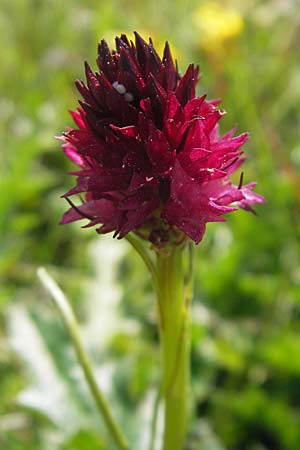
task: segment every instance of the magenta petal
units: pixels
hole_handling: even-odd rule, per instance
[[[132,125],[130,126],[122,127],[118,127],[114,125],[110,125],[111,130],[112,129],[119,134],[125,136],[135,138],[137,138],[139,134],[139,130],[138,127]]]
[[[199,148],[198,147],[191,149],[191,151],[189,153],[189,158],[192,163],[197,162],[195,161],[203,160],[203,158],[207,158],[208,156],[212,154],[213,153],[209,150],[204,148]]]
[[[173,120],[176,124],[180,123],[178,122],[183,123],[185,120],[184,112],[174,93],[170,93],[166,105],[166,111],[165,120]]]
[[[223,115],[224,117],[225,111],[223,110],[217,110],[208,114],[205,119],[205,124],[206,132],[210,134],[215,127],[217,123],[220,119]]]
[[[177,82],[178,78],[178,73],[175,67],[168,42],[166,42],[164,50],[163,59],[163,63],[166,69],[165,74],[165,85],[167,90],[169,91],[173,91],[176,87]]]
[[[235,137],[229,138],[228,137],[222,138],[218,141],[211,144],[211,149],[215,151],[220,150],[234,151],[238,149],[245,144],[245,143],[248,139],[249,136],[248,133],[244,133],[240,135]]]
[[[74,121],[79,128],[82,129],[86,129],[86,124],[84,120],[84,112],[82,109],[78,108],[78,112],[72,111],[70,111],[71,116],[72,116]]]
[[[76,148],[72,145],[67,143],[62,145],[63,152],[65,153],[68,158],[78,166],[83,168],[87,167],[87,163],[85,159],[79,154],[77,152]]]
[[[162,173],[169,169],[172,161],[172,156],[169,144],[166,138],[163,133],[159,130],[155,130],[150,136],[147,145],[147,153],[152,164],[154,168],[158,173]]]
[[[196,118],[188,124],[188,132],[186,136],[183,148],[184,151],[190,151],[192,148],[199,147],[210,149],[210,144],[209,135],[206,130],[204,120],[201,118]]]
[[[123,81],[127,89],[135,95],[137,95],[143,92],[145,88],[145,82],[141,74],[138,66],[135,61],[127,50],[122,48],[120,53],[119,66],[120,74],[121,72]]]
[[[112,220],[115,212],[115,208],[112,202],[106,199],[101,199],[99,200],[92,200],[83,204],[79,206],[70,208],[63,216],[60,222],[62,224],[69,223],[78,220],[86,218],[90,220],[97,220],[97,223],[103,223],[108,220]]]
[[[195,234],[195,230],[198,226],[199,237],[204,229],[203,227],[206,222],[211,221],[225,221],[220,215],[224,212],[224,208],[211,202],[208,196],[203,193],[201,187],[194,179],[190,178],[177,161],[175,163],[172,176],[170,200],[166,204],[162,216],[166,221],[175,225],[187,234],[188,223],[192,227]],[[175,209],[176,204],[178,207],[178,215],[176,218]]]
[[[187,211],[183,208],[181,204],[173,200],[167,203],[164,209],[162,217],[169,223],[175,225],[194,241],[196,244],[200,242],[202,238],[205,231],[205,223],[200,221],[195,221],[188,215]]]
[[[100,43],[98,47],[98,54],[97,63],[100,70],[104,72],[108,80],[112,83],[117,79],[117,71],[115,61],[111,54],[111,53],[107,44],[105,40],[103,39]]]
[[[104,142],[96,137],[90,132],[86,130],[72,130],[67,133],[65,137],[66,141],[71,143],[75,147],[76,147],[79,154],[85,155],[93,157],[102,155],[104,150]]]
[[[129,195],[123,199],[118,203],[118,209],[123,210],[129,211],[132,210],[136,210],[142,208],[147,204],[153,200],[153,196],[154,192],[153,193],[151,189],[140,189],[134,193]]]
[[[265,200],[263,196],[252,191],[253,187],[255,187],[257,183],[253,182],[241,187],[241,190],[245,200],[240,203],[238,203],[238,206],[243,207],[241,208],[245,209],[245,204],[250,205],[252,205],[258,203],[265,203]]]
[[[129,231],[136,229],[156,210],[159,205],[159,198],[154,196],[149,198],[148,199],[146,194],[142,202],[138,204],[138,207],[133,208],[133,204],[131,204],[131,208],[129,209],[124,217],[122,226],[118,229],[119,237],[120,238],[124,237]]]
[[[195,97],[195,87],[198,80],[198,74],[199,68],[197,67],[195,68],[193,64],[190,64],[185,74],[179,82],[175,92],[178,100],[184,107],[188,101]]]
[[[148,74],[149,72],[149,49],[148,45],[144,39],[136,32],[135,31],[136,43],[136,49],[138,61],[141,68],[144,72]]]
[[[184,108],[185,120],[188,121],[189,121],[199,115],[199,112],[204,101],[205,101],[206,95],[201,96],[203,97],[195,98],[191,99],[185,106]]]

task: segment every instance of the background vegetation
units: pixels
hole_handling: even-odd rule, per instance
[[[116,34],[137,30],[144,36],[152,35],[159,49],[168,38],[182,71],[191,60],[200,65],[203,76],[198,92],[221,98],[228,114],[223,120],[223,130],[238,122],[238,131],[250,130],[251,139],[247,147],[248,161],[245,165],[245,180],[256,179],[259,183],[258,191],[266,197],[268,203],[258,208],[259,218],[240,211],[231,216],[226,224],[209,224],[204,240],[196,249],[196,271],[193,322],[192,368],[193,372],[193,423],[187,450],[298,450],[300,445],[300,245],[299,173],[300,159],[299,121],[300,87],[299,47],[300,8],[297,0],[233,1],[166,0],[143,2],[136,0],[63,0],[2,0],[0,13],[1,49],[0,127],[2,139],[0,167],[0,448],[8,450],[104,450],[112,447],[92,404],[63,327],[36,278],[36,266],[46,265],[71,299],[82,325],[82,332],[101,383],[137,449],[145,449],[152,405],[159,376],[159,356],[157,352],[153,293],[144,267],[125,242],[97,236],[93,230],[81,230],[78,223],[62,227],[57,225],[66,204],[59,197],[73,183],[66,173],[71,167],[53,138],[72,122],[66,110],[76,107],[77,94],[72,81],[83,76],[83,60],[95,61],[97,42],[104,36],[111,42]]]

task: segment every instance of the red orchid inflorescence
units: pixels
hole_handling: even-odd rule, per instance
[[[97,231],[101,233],[114,232],[120,239],[132,230],[158,245],[171,240],[175,236],[187,236],[197,243],[202,239],[207,222],[224,221],[223,214],[233,211],[238,207],[252,211],[251,204],[264,202],[263,197],[251,191],[256,182],[243,185],[242,176],[238,186],[233,184],[228,177],[240,167],[244,160],[242,147],[248,138],[247,132],[234,137],[235,128],[220,137],[218,122],[225,112],[218,108],[219,100],[206,100],[206,96],[195,97],[195,88],[198,81],[198,68],[191,63],[182,77],[172,58],[168,43],[166,43],[162,59],[158,55],[150,38],[148,44],[135,32],[135,44],[124,35],[116,38],[116,50],[111,52],[103,39],[99,45],[97,63],[100,71],[95,73],[85,64],[87,85],[78,80],[76,85],[83,98],[77,112],[71,112],[78,128],[70,128],[60,139],[64,142],[63,151],[81,169],[70,173],[77,176],[77,185],[64,195],[72,207],[63,216],[61,223],[66,223],[85,218],[90,220],[87,226],[98,225]],[[79,193],[85,194],[81,205],[77,206],[68,198]]]

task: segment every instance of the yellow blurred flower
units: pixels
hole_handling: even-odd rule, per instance
[[[193,17],[194,22],[200,33],[200,46],[207,51],[213,51],[220,50],[223,44],[227,41],[234,39],[242,33],[244,26],[243,18],[238,10],[214,1],[208,1],[203,3],[195,10]]]

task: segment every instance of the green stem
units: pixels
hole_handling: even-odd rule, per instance
[[[140,255],[148,269],[152,279],[156,293],[159,295],[160,289],[159,279],[156,266],[151,258],[147,249],[145,245],[141,239],[132,233],[129,234],[125,236],[127,240],[137,252]],[[159,316],[161,316],[161,311],[159,311]],[[158,307],[160,307],[160,305],[158,302]]]
[[[79,332],[79,327],[74,313],[69,302],[64,294],[54,280],[49,275],[44,268],[39,268],[37,273],[43,285],[51,295],[59,311],[69,333],[76,352],[79,363],[83,371],[85,378],[98,409],[103,418],[107,428],[112,438],[117,446],[120,450],[128,450],[129,448],[125,437],[113,417],[108,404],[101,391],[98,385],[93,372],[91,362],[84,348]]]
[[[159,287],[157,294],[160,314],[160,331],[163,365],[162,396],[165,402],[165,425],[163,450],[183,450],[187,427],[189,403],[190,379],[190,333],[189,312],[190,298],[191,292],[190,279],[186,290],[184,279],[183,256],[183,248],[174,246],[166,251],[157,252],[157,268]]]
[[[136,236],[132,233],[125,236],[127,240],[139,254],[142,258],[146,265],[152,277],[155,286],[157,289],[158,282],[156,270],[155,266],[148,252],[142,242],[141,239]]]
[[[189,404],[190,378],[190,330],[189,313],[192,294],[193,276],[193,247],[189,245],[189,252],[187,276],[184,278],[183,255],[184,250],[183,246],[173,246],[157,251],[156,266],[139,238],[131,234],[127,236],[127,239],[142,257],[151,274],[156,291],[158,302],[159,326],[163,371],[161,388],[158,395],[165,403],[165,424],[163,450],[183,450],[187,428]],[[153,449],[156,424],[156,412],[154,412],[150,448]]]

